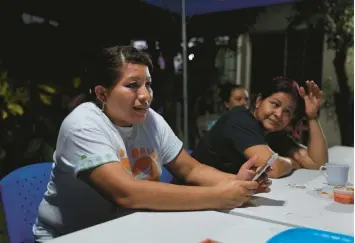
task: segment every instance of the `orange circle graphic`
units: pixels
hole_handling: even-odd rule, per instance
[[[139,156],[139,152],[137,148],[134,148],[132,151],[132,156],[133,158],[137,158]]]
[[[120,157],[126,156],[125,155],[125,151],[122,149],[120,149],[119,153]]]
[[[143,172],[144,173],[149,174],[148,180],[154,181],[158,181],[159,179],[159,171],[157,166],[155,162],[152,158],[148,157],[143,157],[136,160],[132,170],[133,175],[135,176],[138,174]]]

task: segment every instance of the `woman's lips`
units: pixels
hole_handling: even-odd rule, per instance
[[[273,120],[269,118],[268,120],[275,126],[279,125],[278,124],[278,122]]]
[[[149,108],[147,107],[133,107],[133,109],[137,112],[142,113],[146,113],[147,112]]]

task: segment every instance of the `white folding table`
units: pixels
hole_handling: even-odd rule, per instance
[[[257,195],[250,203],[244,207],[231,210],[229,213],[233,215],[243,216],[266,221],[280,223],[288,226],[309,227],[351,235],[354,235],[354,205],[347,205],[336,203],[331,199],[321,196],[320,192],[317,188],[328,188],[325,177],[317,170],[300,169],[296,171],[291,175],[284,178],[272,180],[271,192]],[[350,165],[349,178],[349,183],[354,183],[354,178],[353,167],[354,162],[353,158],[354,148],[337,146],[329,150],[330,161],[334,163],[346,163]],[[288,184],[305,185],[306,189],[298,188],[291,188],[286,185]]]
[[[120,242],[125,243],[198,243],[207,238],[210,238],[219,242],[226,243],[246,242],[261,243],[265,242],[274,235],[289,228],[283,225],[246,218],[213,211],[201,211],[199,212],[162,212],[136,213],[104,223],[79,231],[48,241],[48,243],[116,243]]]

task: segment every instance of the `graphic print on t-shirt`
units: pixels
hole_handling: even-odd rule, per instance
[[[120,161],[123,166],[128,173],[131,174],[132,174],[132,170],[131,167],[129,160],[123,149],[120,149],[119,151],[118,158],[120,158]]]
[[[128,172],[133,175],[137,179],[143,180],[145,179],[153,181],[159,181],[159,177],[160,175],[159,170],[157,165],[158,163],[158,158],[157,153],[153,149],[145,148],[133,148],[131,151],[131,160],[130,162],[125,152],[122,148],[119,152],[119,157],[121,158],[121,162],[126,170]]]

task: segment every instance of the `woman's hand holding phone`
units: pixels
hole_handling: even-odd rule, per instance
[[[255,177],[251,180],[258,182],[260,186],[257,191],[257,193],[264,192],[269,192],[270,190],[270,188],[269,188],[272,183],[271,180],[268,179],[268,171],[269,173],[272,169],[272,165],[277,158],[278,158],[278,154],[274,153],[269,159],[266,164],[257,168]]]
[[[256,176],[253,179],[253,181],[259,181],[259,179],[265,175],[267,175],[267,172],[272,168],[272,164],[275,162],[278,157],[278,154],[276,153],[272,155],[264,165],[258,168]]]
[[[263,168],[261,167],[255,169],[254,164],[256,160],[257,156],[252,156],[248,161],[244,163],[238,172],[237,176],[237,180],[242,180],[249,181],[256,177],[257,174],[261,172]],[[266,170],[259,176],[257,181],[260,185],[256,192],[257,193],[269,192],[270,190],[269,186],[271,185],[271,180],[268,179],[267,172],[271,171],[271,165],[270,168],[266,168]]]

